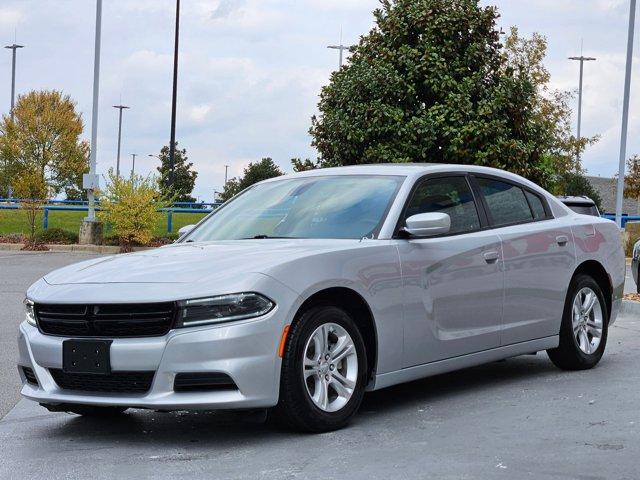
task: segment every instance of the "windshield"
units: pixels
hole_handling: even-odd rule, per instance
[[[400,176],[343,175],[286,179],[255,185],[222,207],[186,237],[186,241],[204,241],[258,238],[325,238],[348,239],[374,238],[378,234],[388,210],[404,178]]]

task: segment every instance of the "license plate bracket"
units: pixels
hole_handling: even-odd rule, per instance
[[[110,352],[111,340],[65,340],[63,343],[63,371],[67,373],[82,373],[108,375],[111,371],[110,358]]]

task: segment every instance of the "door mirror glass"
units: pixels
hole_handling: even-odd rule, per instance
[[[186,225],[179,229],[178,232],[179,236],[183,236],[191,231],[195,228],[195,225]]]
[[[431,212],[429,213],[423,213],[410,216],[406,221],[405,231],[415,237],[427,237],[449,233],[451,226],[451,219],[448,214],[439,212]]]

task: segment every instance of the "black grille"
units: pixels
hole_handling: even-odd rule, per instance
[[[38,325],[43,334],[77,337],[108,337],[112,338],[158,336],[166,334],[173,326],[175,315],[175,305],[172,301],[167,303],[129,304],[79,305],[58,305],[36,304],[35,309]]]
[[[237,387],[231,378],[227,374],[216,372],[183,372],[176,375],[174,382],[174,391],[179,392],[209,391],[230,390],[236,390]]]
[[[38,386],[38,382],[36,377],[33,371],[30,367],[22,367],[23,373],[28,383],[34,385]]]
[[[72,373],[66,373],[59,369],[49,369],[54,380],[62,389],[93,392],[120,393],[138,394],[148,392],[151,387],[154,375],[154,371],[118,372],[113,372],[107,375],[86,374]]]

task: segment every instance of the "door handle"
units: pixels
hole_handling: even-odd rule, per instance
[[[496,263],[499,258],[500,257],[498,252],[496,251],[487,251],[482,254],[483,257],[487,263],[491,264]]]
[[[568,242],[568,237],[565,235],[560,235],[556,237],[556,241],[559,246],[565,246]]]

